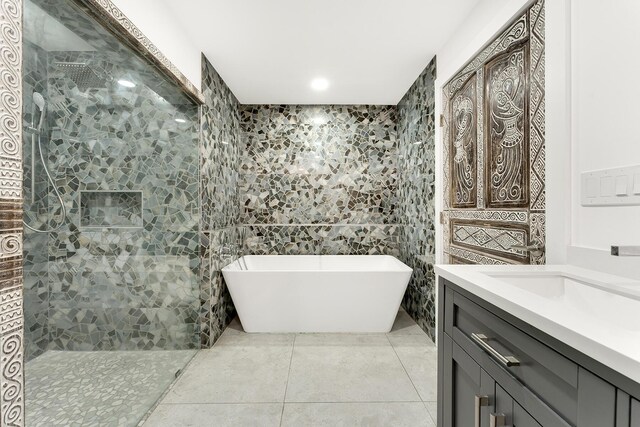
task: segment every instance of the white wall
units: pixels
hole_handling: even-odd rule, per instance
[[[637,76],[640,65],[640,32],[637,25],[640,20],[640,3],[636,0],[618,0],[612,3],[599,0],[573,0],[572,5],[572,116],[573,136],[572,140],[573,170],[571,241],[570,255],[573,262],[598,266],[603,269],[624,269],[628,274],[640,278],[640,258],[615,259],[608,254],[610,246],[615,244],[640,245],[640,206],[622,207],[581,207],[580,202],[580,173],[586,171],[640,164],[640,136],[638,132],[640,121],[640,87]]]
[[[169,10],[161,0],[112,0],[115,4],[156,46],[189,80],[196,88],[201,89],[201,52],[172,16]]]
[[[546,134],[547,174],[547,259],[549,263],[563,263],[566,259],[566,250],[569,240],[569,209],[570,173],[566,165],[570,162],[570,138],[569,93],[568,88],[570,64],[569,59],[569,37],[567,24],[568,16],[568,0],[546,1],[546,107],[547,119]],[[532,4],[532,0],[481,0],[457,32],[437,53],[438,71],[436,85],[436,118],[442,111],[442,86],[461,68],[497,35],[507,27],[510,22]],[[442,191],[442,168],[439,166],[436,185],[438,190],[436,211],[441,211]],[[442,165],[442,145],[436,151],[436,164]],[[442,242],[442,228],[439,223],[436,228],[436,237],[438,242]],[[442,136],[441,129],[436,127],[436,140],[442,144]],[[442,252],[437,253],[437,262],[442,261]]]

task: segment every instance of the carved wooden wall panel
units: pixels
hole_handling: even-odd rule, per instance
[[[485,99],[486,111],[485,118],[486,164],[488,175],[486,176],[487,206],[493,208],[526,207],[528,203],[528,122],[527,111],[528,77],[529,71],[527,66],[528,44],[511,48],[485,65]]]
[[[443,88],[443,159],[444,163],[443,178],[444,194],[442,218],[445,262],[493,264],[544,264],[545,227],[544,88],[544,0],[539,0],[515,20],[484,49],[457,73]]]
[[[452,159],[451,164],[452,199],[451,203],[453,207],[475,207],[477,202],[477,125],[477,95],[476,78],[473,74],[468,80],[453,96],[451,100],[451,112],[450,123],[452,123],[451,146]]]
[[[514,249],[514,246],[523,246],[527,244],[529,231],[527,227],[506,225],[491,223],[483,224],[476,222],[452,220],[451,223],[451,240],[452,244],[474,250],[478,250],[499,256],[511,259],[518,262],[526,261],[528,255],[527,252],[521,249]]]

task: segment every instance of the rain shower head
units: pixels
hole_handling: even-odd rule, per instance
[[[99,88],[106,88],[107,79],[94,71],[87,63],[79,62],[55,62],[54,66],[64,72],[66,77],[67,77],[75,83],[79,90],[83,92],[90,88],[98,89]]]

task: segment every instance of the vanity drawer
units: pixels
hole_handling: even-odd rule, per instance
[[[548,420],[544,425],[577,425],[578,391],[578,365],[516,327],[460,294],[448,288],[445,299],[444,330],[459,345],[463,348],[495,377],[503,378],[508,392],[512,394],[524,389],[521,403],[525,409],[537,417]]]

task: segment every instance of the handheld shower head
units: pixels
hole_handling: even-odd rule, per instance
[[[38,130],[41,130],[44,120],[44,118],[46,110],[46,102],[43,96],[38,92],[34,92],[33,95],[33,101],[35,105],[40,111],[40,118],[38,126]],[[34,111],[34,115],[35,117],[35,113]]]
[[[45,100],[43,96],[38,92],[34,92],[33,95],[33,101],[40,111],[43,112],[45,107]]]

